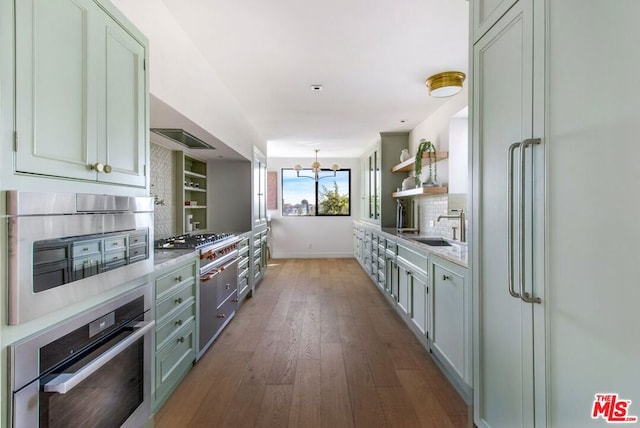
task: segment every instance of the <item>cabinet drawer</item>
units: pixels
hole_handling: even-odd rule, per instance
[[[246,257],[240,259],[238,265],[238,269],[240,272],[246,268],[248,265],[249,261],[250,260]]]
[[[156,319],[161,319],[172,312],[177,310],[182,305],[189,302],[193,299],[195,299],[196,291],[196,283],[192,281],[192,283],[179,290],[174,294],[156,303]]]
[[[397,243],[389,240],[387,240],[386,246],[386,250],[388,254],[389,252],[393,253],[394,255],[397,254]]]
[[[145,246],[146,248],[147,238],[147,231],[139,233],[131,234],[129,237],[129,247],[134,247],[139,245],[141,246]]]
[[[104,257],[104,263],[108,265],[114,263],[127,260],[126,259],[126,251],[123,247],[123,249],[119,250],[105,252]]]
[[[73,243],[72,248],[72,255],[75,259],[75,257],[81,257],[86,255],[97,254],[101,253],[101,240],[92,240],[90,241],[82,241]]]
[[[135,248],[130,248],[129,253],[129,258],[130,262],[135,262],[147,258],[147,247],[148,246],[144,245],[143,246],[133,247]]]
[[[156,348],[158,349],[163,347],[167,341],[172,339],[172,336],[180,330],[182,326],[195,320],[196,310],[195,299],[191,298],[184,302],[174,314],[158,321],[159,326],[156,330]]]
[[[194,329],[195,323],[191,322],[184,326],[156,355],[155,374],[156,398],[156,402],[163,401],[166,397],[174,388],[182,378],[190,369],[195,359],[195,338]]]
[[[196,268],[195,263],[193,263],[173,271],[156,279],[156,299],[162,299],[164,295],[172,292],[172,289],[177,288],[190,281],[195,282]]]
[[[398,245],[398,259],[408,262],[413,265],[417,268],[422,270],[427,273],[428,269],[428,257],[426,254],[417,252],[401,245]]]
[[[245,277],[241,279],[238,284],[238,294],[239,296],[243,296],[248,287],[249,283],[248,282],[248,277]]]
[[[126,237],[122,235],[123,236],[117,236],[106,238],[104,241],[104,245],[105,251],[109,251],[124,248],[126,247]]]

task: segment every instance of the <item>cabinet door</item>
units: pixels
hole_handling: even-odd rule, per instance
[[[253,208],[254,224],[262,224],[266,222],[266,157],[256,150],[254,154],[253,173],[254,206]]]
[[[411,319],[413,323],[423,335],[428,336],[428,285],[426,276],[418,272],[412,272],[409,276],[411,291]]]
[[[533,86],[533,61],[532,0],[520,0],[473,48],[473,119],[474,181],[473,186],[474,226],[473,231],[474,276],[476,327],[474,398],[475,421],[478,426],[529,426],[534,420],[533,306],[511,296],[508,290],[508,217],[507,169],[510,144],[532,138]],[[513,204],[514,219],[519,217],[518,204]],[[536,402],[535,409],[543,407],[544,403]],[[536,366],[534,370],[544,372],[544,367]],[[519,248],[517,238],[512,248]],[[512,271],[519,271],[517,263]]]
[[[16,155],[16,171],[89,180],[95,179],[96,173],[88,167],[96,159],[97,117],[97,101],[96,86],[93,80],[96,76],[99,53],[89,48],[96,43],[91,31],[95,24],[97,7],[91,0],[21,0],[15,2],[16,24],[16,130],[17,134]]]
[[[432,346],[438,350],[459,374],[461,378],[465,379],[465,326],[464,277],[441,266],[434,262],[433,269],[433,287],[432,291],[433,305],[431,332]]]
[[[403,313],[408,314],[410,307],[410,295],[411,291],[410,284],[410,272],[404,265],[398,264],[398,283],[397,306],[401,309]]]
[[[509,9],[518,0],[477,0],[472,2],[471,1],[472,13],[472,21],[473,41],[475,42],[495,24]]]
[[[99,105],[102,109],[99,114],[98,162],[111,166],[111,172],[97,175],[100,181],[144,187],[146,183],[145,170],[146,148],[146,83],[144,66],[145,48],[109,16],[104,15],[104,24],[100,27],[99,46],[106,46],[106,53],[99,59],[105,62],[100,65],[101,80],[107,83],[100,87],[102,100]]]

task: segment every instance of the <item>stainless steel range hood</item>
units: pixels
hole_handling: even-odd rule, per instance
[[[193,149],[211,149],[215,150],[215,148],[197,137],[182,129],[168,128],[151,128],[150,130],[155,133],[171,140],[186,147]]]

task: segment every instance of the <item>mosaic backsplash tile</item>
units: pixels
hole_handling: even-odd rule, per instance
[[[176,229],[175,224],[176,220],[175,193],[176,195],[175,182],[176,165],[173,151],[152,143],[150,155],[151,159],[151,168],[150,172],[151,186],[151,194],[156,198],[156,202],[154,216],[154,229],[155,239],[170,237],[176,235]]]

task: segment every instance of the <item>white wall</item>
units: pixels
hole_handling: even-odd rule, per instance
[[[309,165],[313,162],[312,158],[305,159],[295,158],[268,158],[268,171],[277,171],[278,177],[278,209],[268,211],[271,221],[271,226],[269,246],[272,258],[313,258],[336,257],[353,257],[353,246],[352,235],[353,221],[357,219],[360,208],[360,168],[359,159],[353,158],[334,158],[318,159],[323,166],[328,166],[334,163],[339,164],[341,168],[351,168],[351,215],[343,217],[285,217],[281,216],[282,197],[281,168],[291,168],[294,164]]]
[[[151,93],[203,128],[248,159],[252,159],[254,144],[266,153],[266,141],[260,137],[247,120],[242,110],[235,99],[217,76],[215,69],[208,63],[161,1],[153,0],[111,0],[149,39],[150,51],[150,60],[149,69]]]
[[[468,193],[469,168],[468,155],[468,148],[469,144],[468,133],[468,117],[454,117],[450,120],[449,127],[449,156],[448,160],[449,164],[449,193],[454,194],[464,194]]]
[[[414,128],[410,133],[409,140],[409,151],[413,156],[416,153],[419,142],[423,138],[432,142],[438,151],[449,151],[449,135],[450,129],[449,127],[450,119],[468,105],[468,91],[466,85],[460,93],[452,97],[437,110]],[[449,184],[449,161],[445,160],[438,163],[438,181],[442,184]]]

